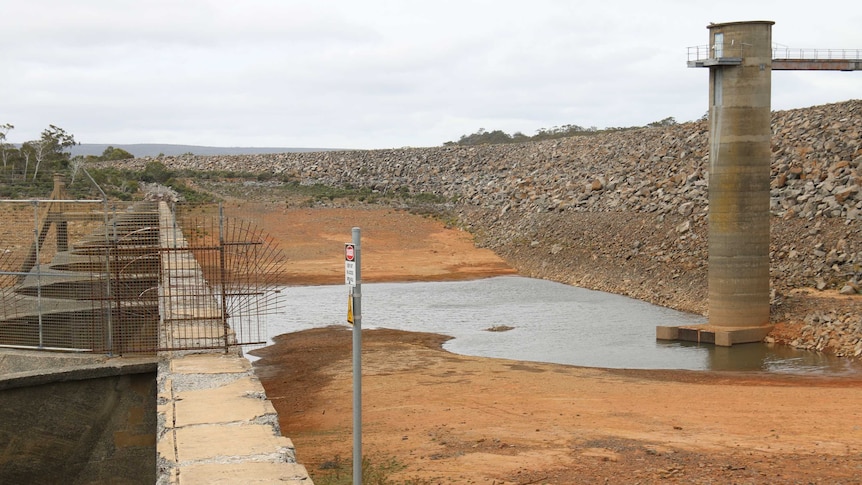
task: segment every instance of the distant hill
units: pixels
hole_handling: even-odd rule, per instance
[[[85,155],[101,156],[105,149],[109,146],[125,150],[139,158],[148,157],[155,157],[161,154],[168,156],[175,156],[190,153],[197,155],[241,155],[302,152],[332,151],[336,149],[314,148],[262,147],[219,147],[169,144],[94,144],[87,143],[74,146],[70,150],[72,156]]]

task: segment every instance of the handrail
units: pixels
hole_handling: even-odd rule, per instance
[[[827,49],[805,48],[792,48],[774,45],[772,49],[772,58],[780,60],[851,60],[862,61],[862,49]],[[713,53],[714,48],[708,45],[700,45],[687,47],[687,61],[690,62],[702,61],[714,58]],[[718,50],[723,53],[724,58],[733,52],[738,53],[739,47],[725,42]],[[734,55],[729,57],[738,57]]]
[[[826,49],[804,48],[773,47],[773,59],[792,60],[862,60],[862,49]]]
[[[712,52],[709,45],[700,45],[694,46],[687,47],[687,61],[691,62],[694,61],[699,61],[709,59],[713,56],[710,55]]]

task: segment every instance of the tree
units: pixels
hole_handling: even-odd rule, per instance
[[[508,143],[519,143],[531,141],[537,141],[577,136],[592,135],[598,133],[633,129],[638,127],[629,127],[605,128],[601,130],[594,126],[584,127],[573,124],[538,129],[535,135],[531,136],[524,135],[521,131],[510,135],[500,130],[488,131],[481,127],[477,132],[469,135],[462,135],[458,141],[445,142],[443,146],[470,145]],[[668,126],[676,124],[674,118],[670,117],[658,122],[652,123],[648,126]]]
[[[674,117],[668,117],[658,121],[652,122],[647,125],[649,127],[665,127],[674,125],[678,124]]]
[[[33,177],[34,182],[37,176],[42,162],[47,161],[51,163],[56,168],[65,168],[68,164],[70,157],[70,153],[66,149],[77,144],[73,136],[61,128],[50,124],[48,128],[42,131],[40,139],[30,142],[32,153],[36,162]]]
[[[144,182],[166,184],[173,176],[173,174],[163,163],[154,161],[146,163],[144,170],[140,176],[140,180]]]
[[[101,160],[108,161],[129,159],[133,159],[136,157],[129,152],[125,150],[120,148],[116,148],[112,146],[108,146],[103,152],[100,158]]]
[[[63,129],[54,125],[49,125],[49,128],[42,131],[41,140],[47,144],[49,151],[53,156],[67,160],[69,159],[70,153],[65,150],[78,144],[75,140],[73,135],[68,133]]]
[[[48,154],[49,145],[42,139],[31,142],[31,146],[32,152],[35,162],[34,168],[33,179],[35,181],[42,161],[43,161]]]
[[[6,137],[9,131],[15,128],[11,123],[7,123],[0,125],[0,158],[2,158],[3,166],[4,170],[7,166],[8,158],[10,153],[15,149],[11,144],[6,143]]]
[[[31,142],[26,142],[21,145],[20,152],[24,159],[25,163],[23,172],[22,179],[26,179],[27,173],[29,166],[30,159],[34,152],[34,149]]]
[[[75,157],[70,160],[70,180],[69,184],[70,186],[74,184],[78,171],[82,168],[85,158],[79,155]]]

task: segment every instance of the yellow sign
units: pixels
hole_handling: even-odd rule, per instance
[[[347,322],[352,325],[354,324],[353,305],[353,297],[352,290],[348,296],[348,303]]]

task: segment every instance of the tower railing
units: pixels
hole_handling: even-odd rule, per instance
[[[805,48],[773,47],[773,59],[790,60],[862,60],[862,49],[827,49]]]
[[[774,45],[772,49],[772,58],[776,60],[837,60],[862,61],[862,49],[840,49],[818,48],[793,48],[785,46]],[[687,61],[690,63],[723,57],[744,57],[745,44],[737,43],[724,43],[718,46],[702,45],[687,47]],[[716,52],[720,53],[717,57]]]

